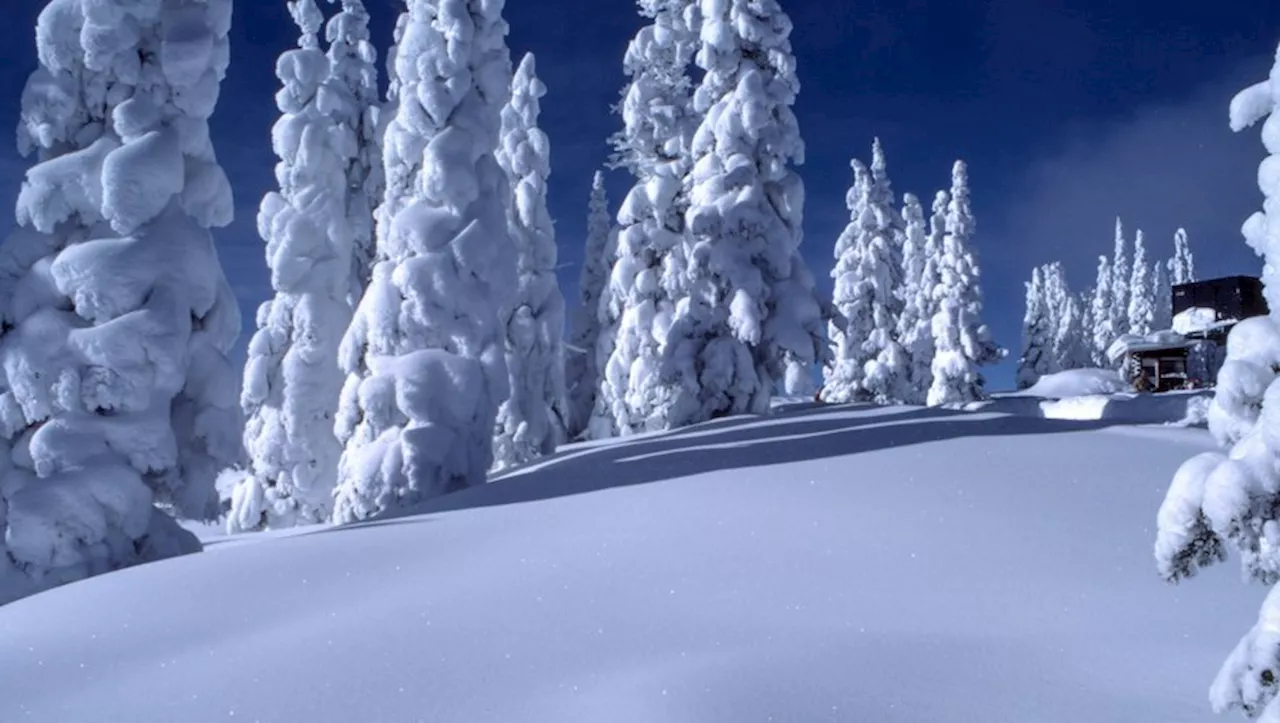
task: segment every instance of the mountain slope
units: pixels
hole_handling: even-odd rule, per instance
[[[1151,557],[1155,512],[1176,466],[1210,442],[1198,429],[1104,428],[1104,424],[911,409],[802,408],[771,418],[725,420],[671,434],[576,448],[486,486],[444,498],[423,514],[355,527],[307,530],[106,575],[0,607],[0,721],[252,721],[271,722],[525,721],[613,723],[791,721],[994,721],[1168,723],[1217,720],[1206,704],[1207,683],[1266,591],[1242,586],[1225,566],[1185,589],[1160,584]]]

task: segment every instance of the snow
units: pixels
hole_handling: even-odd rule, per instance
[[[723,419],[671,433],[635,435],[619,443],[577,445],[491,484],[437,499],[408,517],[338,528],[314,528],[215,544],[207,552],[102,576],[0,607],[0,720],[207,722],[233,720],[330,722],[420,720],[740,723],[745,720],[1010,721],[1117,723],[1215,721],[1204,694],[1217,657],[1226,652],[1238,621],[1256,610],[1262,591],[1240,586],[1226,569],[1205,572],[1209,583],[1170,590],[1150,569],[1150,520],[1180,460],[1213,448],[1203,430],[1128,427],[936,409],[827,407],[801,409],[775,417]]]
[[[1178,313],[1173,319],[1172,330],[1179,334],[1185,335],[1197,332],[1209,330],[1215,326],[1218,320],[1216,310],[1211,308],[1193,307]]]
[[[1115,370],[1086,368],[1070,370],[1044,375],[1033,385],[1018,393],[1019,395],[1049,398],[1060,398],[1113,393],[1130,390],[1130,386],[1125,382]]]

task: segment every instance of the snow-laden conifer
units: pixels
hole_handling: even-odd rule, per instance
[[[365,519],[397,507],[483,481],[493,459],[492,440],[498,406],[509,394],[500,309],[509,306],[516,286],[515,250],[506,221],[507,180],[493,156],[499,141],[500,113],[508,98],[511,70],[501,3],[484,0],[410,0],[395,57],[399,99],[385,135],[384,156],[387,190],[378,214],[377,264],[340,350],[340,362],[347,373],[335,428],[345,445],[333,515],[338,522]]]
[[[1057,339],[1061,329],[1063,317],[1069,294],[1064,266],[1060,262],[1052,262],[1041,267],[1046,313],[1048,317],[1050,332],[1049,359],[1046,364],[1049,373],[1055,373],[1067,368],[1063,366],[1063,360],[1057,352]]]
[[[357,150],[352,127],[336,117],[339,88],[327,88],[333,69],[318,40],[324,19],[314,0],[296,0],[288,6],[301,32],[298,47],[283,54],[276,65],[282,88],[275,97],[281,114],[272,131],[278,190],[268,193],[259,206],[258,231],[264,240],[274,297],[258,308],[256,332],[248,346],[241,401],[246,417],[244,441],[249,463],[232,492],[227,527],[232,532],[325,521],[329,518],[341,449],[332,428],[343,377],[337,365],[337,351],[351,315],[349,302],[354,236],[348,213],[350,195],[368,198],[361,187],[352,194],[347,173]]]
[[[1167,270],[1168,264],[1158,260],[1152,263],[1153,309],[1152,326],[1153,330],[1167,330],[1171,328],[1172,322],[1172,290],[1169,274]]]
[[[1175,233],[1174,244],[1174,254],[1168,263],[1171,284],[1178,285],[1192,282],[1196,280],[1194,260],[1194,256],[1190,250],[1186,229],[1179,228]]]
[[[830,332],[837,345],[834,363],[828,367],[824,382],[824,399],[833,403],[872,398],[881,403],[900,401],[907,395],[902,390],[909,376],[908,359],[897,339],[897,329],[903,306],[903,278],[900,219],[893,209],[893,194],[885,167],[884,154],[877,139],[873,148],[873,163],[870,169],[857,160],[852,163],[855,179],[846,199],[852,219],[836,243],[836,265],[832,275],[835,281],[834,302],[844,320],[843,326]]]
[[[1274,315],[1249,319],[1233,327],[1228,340],[1227,361],[1220,373],[1209,419],[1211,433],[1230,450],[1204,453],[1191,458],[1177,471],[1159,512],[1155,553],[1158,571],[1166,580],[1177,582],[1195,575],[1200,568],[1225,560],[1228,548],[1237,550],[1246,578],[1273,586],[1262,606],[1257,622],[1230,654],[1210,689],[1210,699],[1217,712],[1238,709],[1250,718],[1266,721],[1280,720],[1280,705],[1277,701],[1276,671],[1280,669],[1280,639],[1275,632],[1280,613],[1280,552],[1275,530],[1280,523],[1280,411],[1280,328]],[[1265,198],[1264,211],[1256,213],[1243,225],[1246,242],[1264,258],[1264,292],[1274,309],[1280,308],[1280,278],[1275,274],[1280,262],[1280,186],[1273,182],[1280,151],[1274,131],[1280,109],[1280,51],[1270,78],[1241,92],[1231,102],[1230,127],[1237,132],[1266,118],[1263,134],[1269,154],[1258,177]]]
[[[210,519],[219,513],[213,481],[220,470],[237,461],[240,430],[235,373],[225,358],[241,329],[238,310],[207,229],[232,221],[232,193],[209,140],[208,124],[229,59],[230,0],[180,3],[52,0],[41,13],[35,30],[40,62],[24,89],[18,143],[23,155],[38,154],[16,202],[17,229],[0,248],[0,370],[0,603],[28,592],[137,563],[200,549],[198,541],[169,516]]]
[[[375,252],[374,212],[385,194],[381,154],[383,109],[378,90],[377,52],[370,39],[368,13],[362,0],[328,0],[341,3],[341,10],[332,17],[326,27],[330,76],[323,88],[320,103],[321,111],[332,115],[338,126],[340,148],[347,161],[345,172],[348,187],[346,209],[347,232],[352,236],[351,273],[348,295],[352,307],[357,305],[369,280]]]
[[[1016,384],[1019,389],[1025,389],[1033,385],[1043,376],[1049,373],[1053,340],[1053,331],[1047,303],[1041,266],[1033,269],[1031,280],[1025,284],[1026,293],[1024,318],[1022,328],[1022,349],[1016,373]]]
[[[1090,346],[1087,340],[1088,336],[1086,332],[1085,319],[1080,300],[1074,295],[1068,294],[1064,299],[1058,319],[1053,345],[1055,364],[1059,370],[1070,370],[1090,367],[1092,360]]]
[[[1092,354],[1094,366],[1107,369],[1110,365],[1107,353],[1111,345],[1118,337],[1114,325],[1114,316],[1112,312],[1114,297],[1112,290],[1114,275],[1109,257],[1100,255],[1097,270],[1097,274],[1091,306],[1092,326]]]
[[[932,249],[921,203],[914,194],[904,194],[901,224],[903,229],[903,308],[897,324],[896,336],[907,357],[907,365],[903,387],[905,403],[921,403],[929,386],[932,342],[930,323],[931,318],[929,298],[932,288],[925,285],[935,280],[925,276]]]
[[[1114,251],[1111,266],[1112,270],[1111,295],[1111,324],[1113,332],[1118,336],[1129,333],[1129,315],[1131,268],[1128,256],[1127,241],[1125,237],[1122,221],[1117,217],[1115,225]]]
[[[803,206],[803,183],[791,166],[803,162],[804,147],[792,108],[799,89],[790,43],[791,21],[775,0],[702,0],[700,7],[701,46],[695,60],[705,73],[694,97],[695,110],[703,117],[692,144],[694,164],[689,180],[687,292],[678,305],[670,336],[670,367],[680,382],[668,426],[679,426],[729,414],[767,411],[775,388],[789,370],[810,366],[826,355],[821,312],[812,279],[799,252]]]
[[[982,321],[982,296],[979,267],[971,247],[975,224],[972,212],[966,163],[957,160],[953,170],[950,200],[947,206],[944,243],[940,255],[940,282],[935,294],[939,307],[932,320],[935,354],[932,367],[933,377],[927,400],[930,406],[967,403],[983,398],[985,383],[980,367],[994,363],[1003,357],[1004,351],[993,342],[988,328]]]
[[[1128,327],[1129,333],[1144,337],[1152,332],[1155,315],[1154,302],[1155,289],[1151,275],[1151,269],[1147,259],[1143,231],[1137,230],[1134,241],[1134,254],[1132,262],[1132,273],[1129,286]]]
[[[553,452],[565,433],[566,402],[564,372],[564,301],[556,276],[557,250],[553,225],[547,207],[547,183],[550,173],[550,150],[547,136],[538,125],[540,102],[547,90],[537,76],[535,56],[526,53],[513,76],[510,101],[502,112],[501,139],[496,157],[506,174],[512,193],[509,211],[511,231],[515,242],[518,279],[514,301],[500,310],[506,337],[506,360],[511,393],[499,409],[494,441],[495,468],[507,468]]]
[[[678,300],[684,294],[685,215],[689,202],[683,179],[691,167],[690,145],[696,121],[691,105],[691,84],[687,70],[697,39],[684,17],[689,0],[640,0],[639,13],[651,20],[628,45],[623,67],[630,80],[618,109],[625,127],[613,139],[615,165],[628,169],[635,181],[619,208],[616,252],[599,311],[602,327],[596,352],[602,378],[590,432],[593,437],[669,428],[679,423],[671,408],[681,384],[697,384],[697,376],[680,378],[691,370],[671,367],[668,335]]]
[[[600,359],[597,349],[601,342],[602,325],[599,316],[601,300],[611,272],[616,243],[603,172],[597,171],[594,175],[588,208],[587,233],[579,279],[579,306],[574,320],[572,340],[566,353],[566,375],[569,399],[569,439],[577,439],[589,428],[601,381]]]

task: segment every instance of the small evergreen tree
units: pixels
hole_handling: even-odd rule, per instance
[[[597,171],[594,176],[588,208],[587,234],[579,280],[579,307],[573,327],[572,343],[567,354],[566,375],[569,392],[570,424],[568,437],[576,440],[588,430],[601,383],[598,350],[601,339],[600,305],[614,259],[616,239],[610,213],[603,172]]]
[[[957,161],[953,169],[953,178],[946,218],[946,233],[941,254],[940,270],[941,282],[937,290],[938,310],[931,321],[936,352],[933,363],[933,379],[926,402],[931,406],[967,403],[983,398],[985,383],[980,367],[999,361],[1005,354],[992,340],[987,326],[981,322],[982,298],[979,267],[970,246],[975,224],[970,203],[967,168],[963,161]]]
[[[1174,244],[1175,248],[1174,255],[1168,264],[1171,284],[1178,285],[1192,282],[1196,280],[1194,258],[1189,248],[1187,233],[1185,229],[1179,228],[1175,234]]]
[[[1109,259],[1105,256],[1099,256],[1094,294],[1091,305],[1093,322],[1092,331],[1092,348],[1094,365],[1099,368],[1107,368],[1111,366],[1107,351],[1119,335],[1115,330],[1112,309],[1114,298],[1112,287],[1114,275]]]
[[[1155,315],[1154,302],[1154,288],[1150,274],[1151,269],[1147,260],[1143,232],[1139,230],[1135,234],[1132,274],[1129,286],[1130,300],[1127,312],[1129,333],[1145,336],[1151,333]]]
[[[1115,227],[1114,252],[1112,262],[1112,279],[1111,286],[1112,298],[1110,311],[1112,331],[1117,337],[1129,332],[1130,275],[1131,269],[1128,257],[1127,244],[1121,220],[1117,217]]]
[[[1031,387],[1043,376],[1049,372],[1049,351],[1052,343],[1050,319],[1048,313],[1042,270],[1039,266],[1033,269],[1031,281],[1026,283],[1026,302],[1022,330],[1022,352],[1019,359],[1016,380],[1017,388],[1024,389]]]

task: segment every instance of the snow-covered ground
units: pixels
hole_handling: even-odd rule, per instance
[[[582,445],[485,486],[438,500],[423,514],[339,529],[317,528],[211,547],[208,552],[104,575],[0,607],[0,721],[325,723],[425,721],[588,723],[902,722],[1185,723],[1220,720],[1209,711],[1206,688],[1266,591],[1242,585],[1231,565],[1209,570],[1192,585],[1172,589],[1158,580],[1151,555],[1156,511],[1177,465],[1212,444],[1203,430],[934,410],[809,407],[768,418],[733,419],[615,444]]]

